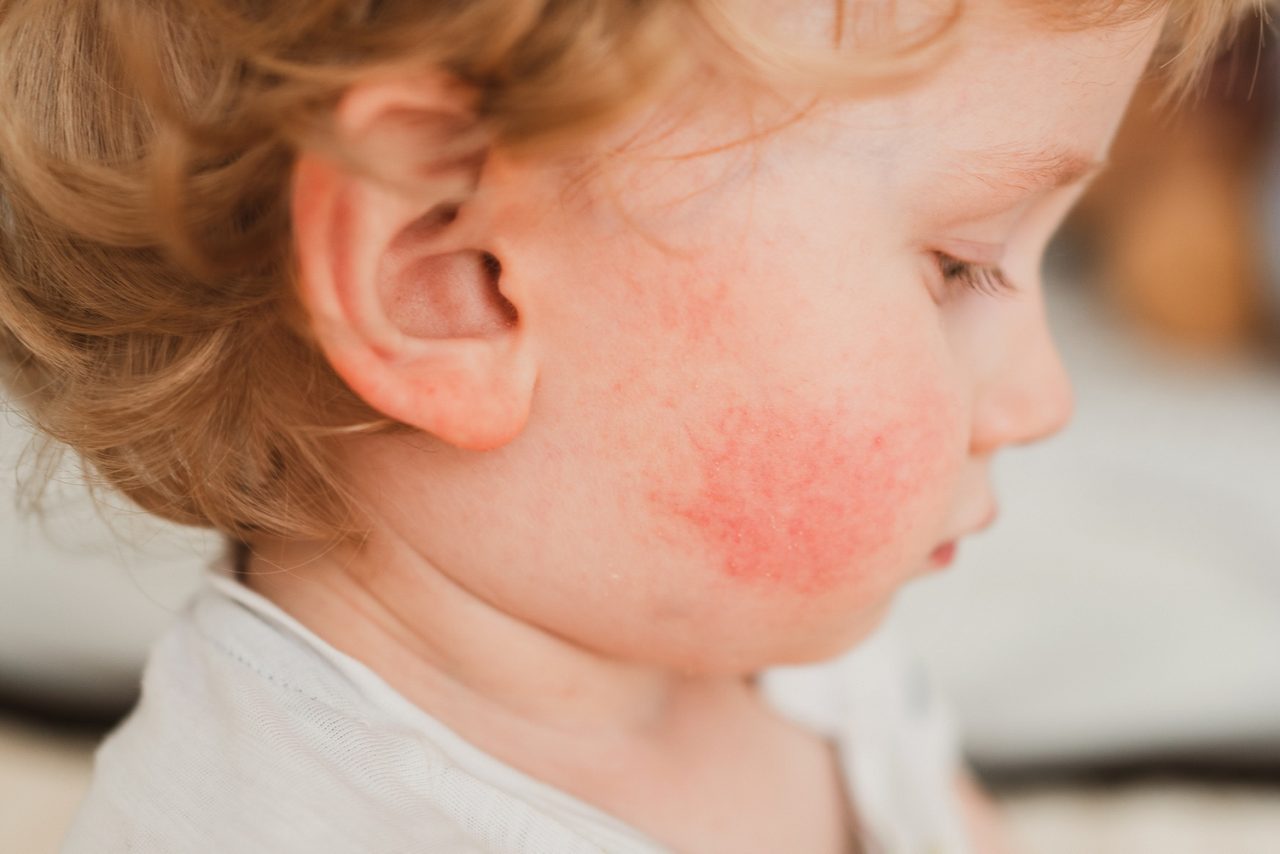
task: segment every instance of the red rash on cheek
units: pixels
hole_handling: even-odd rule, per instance
[[[740,404],[728,407],[688,434],[696,459],[694,472],[671,476],[692,481],[689,489],[656,489],[649,495],[661,512],[689,530],[723,576],[740,583],[779,585],[804,593],[818,594],[841,584],[861,563],[893,542],[902,524],[902,511],[927,489],[941,453],[926,411],[911,420],[878,419],[873,425],[860,426],[842,410],[816,411],[773,406]]]

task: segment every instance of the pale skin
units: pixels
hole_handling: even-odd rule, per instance
[[[514,157],[497,148],[442,172],[433,197],[401,195],[314,152],[296,165],[294,207],[300,293],[324,352],[354,392],[412,430],[346,440],[341,450],[371,533],[359,548],[264,540],[253,544],[249,583],[338,648],[365,662],[405,696],[494,756],[628,822],[640,832],[683,852],[849,851],[851,815],[827,744],[768,709],[750,679],[766,666],[822,660],[853,646],[877,626],[900,586],[926,573],[936,547],[990,524],[995,510],[987,470],[997,450],[1052,435],[1069,417],[1072,393],[1044,322],[1038,269],[1045,244],[1104,155],[1156,40],[1159,19],[1065,33],[992,2],[974,5],[952,54],[928,77],[885,97],[828,99],[756,141],[697,155],[794,113],[801,96],[748,97],[743,83],[711,78],[591,140],[594,152],[615,152],[583,178],[583,155]],[[394,174],[411,175],[438,134],[469,119],[470,94],[436,75],[374,79],[351,88],[337,111],[339,129]],[[1008,850],[991,806],[964,773],[956,782],[979,851]],[[998,296],[966,288],[938,255],[1001,269],[1016,291]],[[443,202],[457,215],[422,217]]]

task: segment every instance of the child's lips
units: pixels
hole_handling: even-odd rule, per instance
[[[954,559],[957,547],[955,541],[950,541],[935,549],[931,554],[929,558],[930,565],[935,568],[942,568],[950,564]]]
[[[929,556],[929,564],[937,569],[947,566],[953,562],[957,551],[957,538],[946,542],[936,548]],[[993,524],[998,516],[998,508],[994,503],[981,521],[960,536],[965,536],[976,533],[989,527]]]

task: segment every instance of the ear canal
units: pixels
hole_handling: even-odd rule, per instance
[[[461,250],[405,259],[388,259],[381,284],[384,312],[393,325],[406,336],[418,339],[437,339],[485,337],[504,332],[517,324],[518,316],[515,308],[500,291],[501,263],[490,253],[477,250]]]

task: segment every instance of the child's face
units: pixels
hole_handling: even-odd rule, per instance
[[[974,9],[956,52],[941,71],[906,92],[822,106],[754,143],[683,157],[751,133],[750,121],[730,96],[683,115],[674,132],[619,131],[630,147],[587,184],[566,192],[551,169],[524,174],[524,199],[505,215],[504,273],[521,293],[521,324],[540,356],[533,413],[524,433],[504,448],[472,456],[453,472],[480,486],[446,509],[420,498],[399,457],[378,468],[384,494],[397,483],[405,508],[482,534],[432,557],[465,569],[474,587],[513,613],[609,654],[694,669],[743,669],[834,654],[873,629],[899,586],[928,571],[935,549],[988,523],[995,506],[987,472],[994,451],[1044,437],[1063,425],[1071,409],[1071,392],[1045,325],[1038,269],[1045,244],[1081,189],[1091,163],[1102,158],[1157,36],[1158,20],[1069,34]],[[998,297],[943,278],[937,254],[1003,269],[1017,293]],[[783,115],[757,113],[757,128]]]

